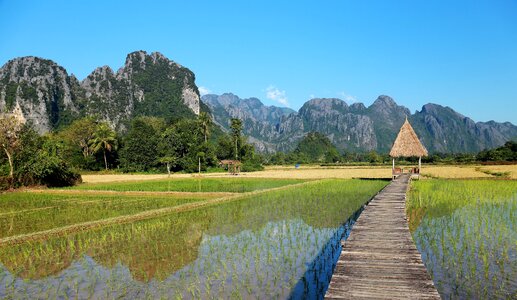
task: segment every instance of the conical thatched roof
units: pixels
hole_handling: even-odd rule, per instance
[[[410,124],[406,117],[406,119],[399,132],[396,139],[390,152],[390,157],[411,157],[415,156],[417,157],[428,156],[428,153],[424,146],[421,143],[418,137]]]

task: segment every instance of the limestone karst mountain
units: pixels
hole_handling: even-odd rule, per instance
[[[349,105],[343,100],[332,98],[320,98],[308,100],[297,112],[292,111],[282,114],[272,114],[280,109],[264,106],[257,98],[241,99],[231,94],[218,95],[206,95],[201,98],[211,108],[216,120],[224,120],[233,117],[245,119],[244,133],[249,136],[259,150],[272,152],[279,150],[286,151],[294,149],[298,141],[309,132],[319,132],[327,136],[340,150],[351,151],[366,151],[375,150],[382,153],[388,153],[400,127],[407,116],[423,143],[430,152],[475,152],[503,145],[507,140],[517,139],[517,126],[510,123],[484,122],[477,122],[456,112],[452,109],[435,104],[427,104],[412,115],[408,108],[399,105],[389,96],[381,95],[368,108],[361,103]],[[258,118],[258,111],[266,111],[275,118]],[[228,95],[232,98],[231,105],[223,105]]]
[[[76,118],[87,115],[94,115],[109,122],[117,129],[124,130],[132,118],[139,115],[150,115],[163,117],[167,119],[176,119],[184,117],[193,117],[200,112],[200,99],[193,72],[186,68],[168,59],[158,52],[148,54],[144,51],[138,51],[128,54],[124,65],[116,73],[108,66],[99,67],[80,82],[63,68],[53,61],[32,56],[16,58],[7,62],[0,70],[0,111],[21,114],[26,120],[31,120],[38,131],[42,133],[58,128],[69,123]]]
[[[244,133],[260,152],[288,151],[294,149],[299,141],[310,132],[319,132],[328,137],[340,150],[357,152],[375,150],[382,153],[388,152],[399,129],[407,116],[425,147],[431,152],[475,152],[500,146],[509,140],[517,140],[517,127],[509,122],[477,122],[450,109],[436,104],[427,104],[413,114],[406,107],[398,105],[390,96],[381,95],[368,107],[359,102],[349,105],[344,101],[334,98],[318,98],[307,101],[297,112],[292,109],[265,105],[257,98],[242,99],[230,93],[219,95],[205,95],[200,99],[194,73],[157,52],[149,54],[144,51],[138,51],[128,54],[124,65],[116,72],[107,66],[99,67],[81,81],[53,61],[31,56],[12,59],[0,68],[0,113],[13,113],[31,122],[40,133],[58,129],[83,116],[95,116],[107,121],[120,132],[125,132],[132,118],[143,115],[162,117],[170,121],[182,118],[193,118],[202,110],[211,112],[217,125],[227,131],[231,117],[243,119]]]

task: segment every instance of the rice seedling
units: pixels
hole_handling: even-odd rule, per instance
[[[514,280],[517,276],[517,181],[485,180],[454,180],[450,181],[438,180],[413,182],[407,207],[414,241],[422,254],[422,258],[443,298],[510,298],[517,294],[517,286]],[[418,215],[414,211],[422,211]]]
[[[216,196],[188,197],[181,197],[165,195],[160,197],[156,196],[122,195],[85,195],[77,196],[36,193],[8,193],[0,195],[0,206],[3,212],[0,216],[0,238],[35,232],[78,223],[132,214],[153,209],[168,207],[214,198]]]
[[[142,181],[136,182],[120,182],[92,184],[84,184],[70,188],[80,190],[98,190],[121,191],[158,191],[165,192],[169,191],[192,192],[238,192],[240,193],[268,189],[298,183],[304,182],[303,180],[291,179],[284,179],[280,180],[276,179],[235,178],[209,178],[203,177],[201,178],[180,178]]]
[[[311,295],[320,295],[326,288],[325,283],[335,261],[332,255],[339,254],[340,239],[349,224],[343,225],[361,206],[387,183],[382,181],[336,180],[326,180],[301,186],[247,196],[238,201],[226,202],[213,206],[176,213],[156,218],[70,234],[66,236],[31,242],[0,248],[0,295],[14,298],[24,295],[34,297],[62,297],[125,298],[232,298],[286,298],[292,296],[297,286],[313,291]],[[20,289],[3,289],[4,285],[14,285]],[[316,285],[308,284],[315,281],[321,282]]]

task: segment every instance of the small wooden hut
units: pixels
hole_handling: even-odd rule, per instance
[[[406,119],[399,132],[395,140],[389,155],[393,158],[392,171],[392,176],[395,177],[402,173],[403,173],[403,169],[395,168],[395,158],[402,157],[419,157],[419,161],[418,168],[412,168],[410,172],[419,176],[421,168],[421,157],[425,157],[429,155],[426,149],[422,144],[419,139],[414,130],[408,121],[406,116]]]
[[[226,167],[229,173],[234,175],[240,173],[241,167],[241,162],[238,160],[221,160],[220,162],[220,166]]]

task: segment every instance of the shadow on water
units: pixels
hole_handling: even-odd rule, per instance
[[[349,236],[354,225],[360,215],[368,203],[367,203],[358,210],[343,224],[339,228],[330,239],[322,248],[312,263],[308,266],[307,270],[303,276],[294,287],[288,299],[323,299],[330,283],[331,279],[342,249],[342,241],[346,240]]]

